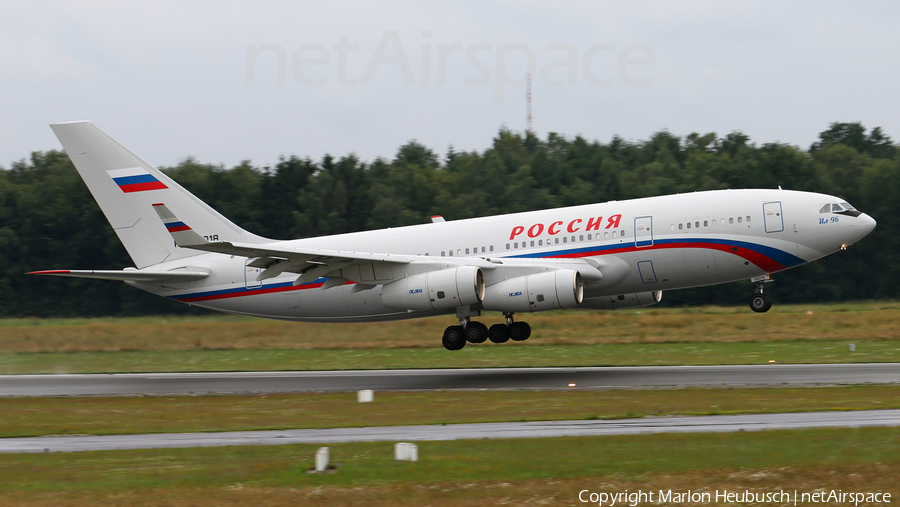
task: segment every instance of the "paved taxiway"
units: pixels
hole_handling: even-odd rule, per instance
[[[900,410],[875,410],[869,411],[793,413],[787,414],[759,414],[724,416],[658,417],[617,420],[585,420],[538,422],[462,424],[268,431],[254,431],[203,433],[35,437],[0,439],[0,452],[74,452],[79,451],[250,445],[276,445],[300,443],[329,443],[371,441],[430,441],[493,438],[526,438],[617,435],[661,433],[758,431],[764,430],[813,428],[891,426],[900,426]]]
[[[580,389],[621,389],[661,387],[802,386],[852,384],[883,384],[900,383],[900,363],[860,363],[856,364],[758,365],[655,367],[529,368],[386,370],[184,373],[109,374],[0,375],[0,396],[45,396],[203,394],[233,394],[352,391],[363,389],[390,391],[421,389],[542,389],[565,388],[572,382]]]

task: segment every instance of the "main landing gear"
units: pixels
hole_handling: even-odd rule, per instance
[[[750,307],[754,312],[761,313],[767,312],[772,306],[772,300],[770,296],[764,293],[764,284],[772,281],[767,277],[766,279],[760,280],[756,282],[757,286],[756,291],[749,303]]]
[[[488,339],[494,343],[504,343],[510,340],[517,341],[525,341],[531,334],[531,328],[526,322],[513,322],[512,312],[506,315],[507,324],[495,324],[489,328],[480,322],[472,321],[464,317],[460,318],[460,325],[446,327],[442,339],[443,346],[448,350],[461,350],[467,342],[474,343],[482,343]]]

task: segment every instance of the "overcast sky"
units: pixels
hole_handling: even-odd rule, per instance
[[[3,2],[0,19],[0,166],[27,157],[32,151],[60,148],[47,124],[86,118],[155,165],[172,165],[188,156],[228,167],[248,158],[257,166],[273,165],[280,155],[320,156],[356,153],[365,160],[393,156],[400,145],[414,138],[443,154],[451,144],[458,150],[484,150],[502,125],[519,132],[526,129],[524,73],[533,68],[533,126],[539,137],[554,132],[607,142],[615,134],[638,141],[664,128],[675,134],[744,131],[757,143],[780,141],[807,147],[833,121],[862,121],[867,127],[882,126],[895,140],[900,138],[900,110],[897,105],[900,4],[889,2],[638,1],[634,2],[231,2],[218,1],[82,2]]]

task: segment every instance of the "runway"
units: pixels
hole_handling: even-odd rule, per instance
[[[858,364],[755,365],[648,367],[532,368],[385,370],[257,372],[18,375],[0,376],[0,396],[104,396],[127,395],[248,394],[306,392],[335,392],[371,389],[378,391],[468,389],[543,389],[568,388],[571,383],[578,389],[625,389],[675,387],[802,386],[860,384],[900,384],[900,363],[856,363]]]
[[[250,445],[276,445],[306,443],[319,444],[370,441],[435,441],[494,438],[534,438],[576,436],[630,435],[638,434],[753,431],[786,429],[850,427],[900,426],[900,410],[875,410],[869,411],[792,413],[788,414],[759,414],[723,416],[659,417],[617,420],[577,420],[567,421],[400,426],[271,431],[244,431],[240,432],[38,437],[0,439],[0,453],[58,452]]]

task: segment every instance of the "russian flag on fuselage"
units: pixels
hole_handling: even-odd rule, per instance
[[[154,176],[144,169],[140,167],[127,168],[107,171],[110,176],[123,192],[127,193],[152,190],[167,189],[168,187]]]

